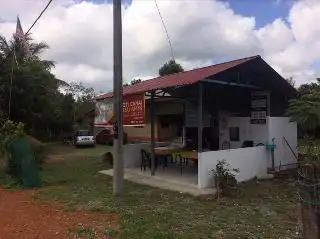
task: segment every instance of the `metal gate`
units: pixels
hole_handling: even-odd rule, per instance
[[[317,160],[313,160],[309,163],[305,163],[301,165],[298,171],[298,194],[300,199],[301,205],[301,215],[303,226],[303,239],[320,239],[320,177],[320,162],[317,157]]]

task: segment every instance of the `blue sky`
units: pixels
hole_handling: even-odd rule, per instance
[[[256,27],[261,27],[266,24],[271,22],[277,18],[282,18],[285,20],[287,16],[293,0],[221,0],[228,2],[232,8],[235,12],[244,16],[254,16],[256,20]],[[91,0],[93,2],[100,3],[109,2],[113,0]],[[133,0],[122,0],[125,2],[129,3]],[[202,1],[200,0],[189,0],[192,1]],[[154,1],[152,0],[144,0],[147,1]],[[162,1],[164,0],[157,0]],[[203,0],[206,1],[208,0]]]
[[[289,10],[291,6],[290,0],[284,0],[280,1],[274,0],[229,0],[228,2],[233,10],[237,13],[246,16],[254,16],[256,20],[257,27],[261,27],[277,18],[281,18],[285,19],[288,15]]]

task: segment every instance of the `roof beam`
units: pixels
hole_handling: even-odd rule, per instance
[[[247,88],[257,89],[261,89],[262,88],[252,85],[248,84],[244,84],[238,83],[228,82],[216,80],[208,79],[204,79],[203,82],[213,83],[216,84],[220,84],[229,86],[233,86]]]

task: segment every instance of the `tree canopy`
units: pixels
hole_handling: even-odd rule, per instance
[[[134,79],[131,81],[131,85],[134,85],[139,83],[143,80],[139,79]]]
[[[320,81],[318,78],[316,83],[305,84],[300,86],[298,89],[299,94],[297,99],[294,99],[289,102],[289,107],[287,113],[291,118],[292,120],[297,122],[303,130],[315,132],[316,129],[320,127]]]
[[[184,71],[183,67],[174,60],[170,60],[170,61],[164,64],[159,70],[159,75],[162,76],[168,75],[176,73],[182,72]]]
[[[139,79],[133,79],[133,81],[132,79],[130,83],[124,83],[123,86],[125,86],[134,85],[139,83],[143,80]]]
[[[33,41],[29,34],[26,42],[27,48],[19,40],[14,38],[9,40],[0,35],[0,62],[3,62],[0,67],[0,109],[3,117],[8,118],[13,121],[25,123],[28,133],[42,140],[52,140],[63,132],[70,132],[72,129],[72,125],[75,119],[75,109],[83,109],[78,104],[87,100],[94,94],[92,89],[87,90],[82,84],[78,87],[74,84],[69,85],[63,81],[56,78],[50,71],[54,66],[54,62],[49,60],[43,59],[40,54],[50,47],[44,42],[37,43]],[[60,90],[62,86],[67,90],[65,94]]]

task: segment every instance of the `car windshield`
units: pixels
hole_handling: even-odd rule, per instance
[[[77,135],[80,136],[89,136],[89,131],[85,130],[81,130],[77,132]]]

